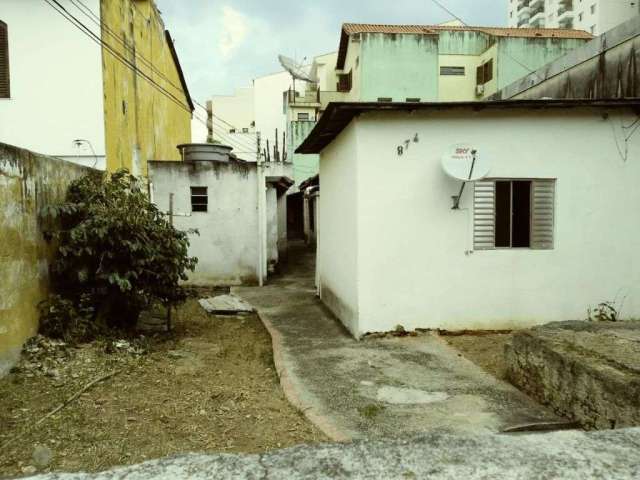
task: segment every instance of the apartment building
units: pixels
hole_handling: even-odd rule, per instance
[[[599,35],[640,14],[640,2],[632,0],[508,0],[508,26],[514,28],[562,28],[584,30],[594,35]]]

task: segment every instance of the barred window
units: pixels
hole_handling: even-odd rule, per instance
[[[0,20],[0,98],[10,98],[10,86],[9,63],[8,31],[7,24]]]
[[[191,187],[191,202],[192,212],[208,212],[208,187]]]

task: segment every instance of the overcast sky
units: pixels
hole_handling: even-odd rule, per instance
[[[172,33],[192,96],[202,102],[214,94],[232,94],[235,88],[250,85],[253,78],[281,70],[276,56],[280,53],[299,59],[337,50],[342,22],[436,24],[452,18],[431,0],[181,0],[156,0],[167,27]],[[507,0],[438,0],[469,25],[506,26]]]

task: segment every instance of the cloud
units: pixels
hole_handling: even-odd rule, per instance
[[[250,22],[249,18],[229,5],[222,6],[222,28],[218,40],[218,48],[220,53],[225,60],[230,59],[233,55],[244,42],[250,29]]]

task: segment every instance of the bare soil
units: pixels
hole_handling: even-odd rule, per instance
[[[505,344],[509,342],[511,338],[511,332],[487,332],[479,331],[475,332],[469,331],[461,334],[446,332],[440,332],[444,340],[461,352],[464,357],[473,362],[489,373],[501,380],[506,380],[506,365],[504,355],[504,350]]]
[[[259,452],[297,444],[328,441],[323,435],[285,400],[273,364],[270,338],[257,316],[225,317],[207,315],[194,299],[190,299],[174,314],[174,332],[142,337],[138,336],[120,340],[106,339],[75,347],[42,339],[31,344],[17,368],[0,382],[0,475],[13,475],[32,471],[35,464],[32,457],[36,446],[44,446],[53,453],[53,460],[41,471],[96,471],[174,454],[190,452]],[[56,414],[34,427],[36,422],[93,380],[114,371],[115,375],[91,388]]]

